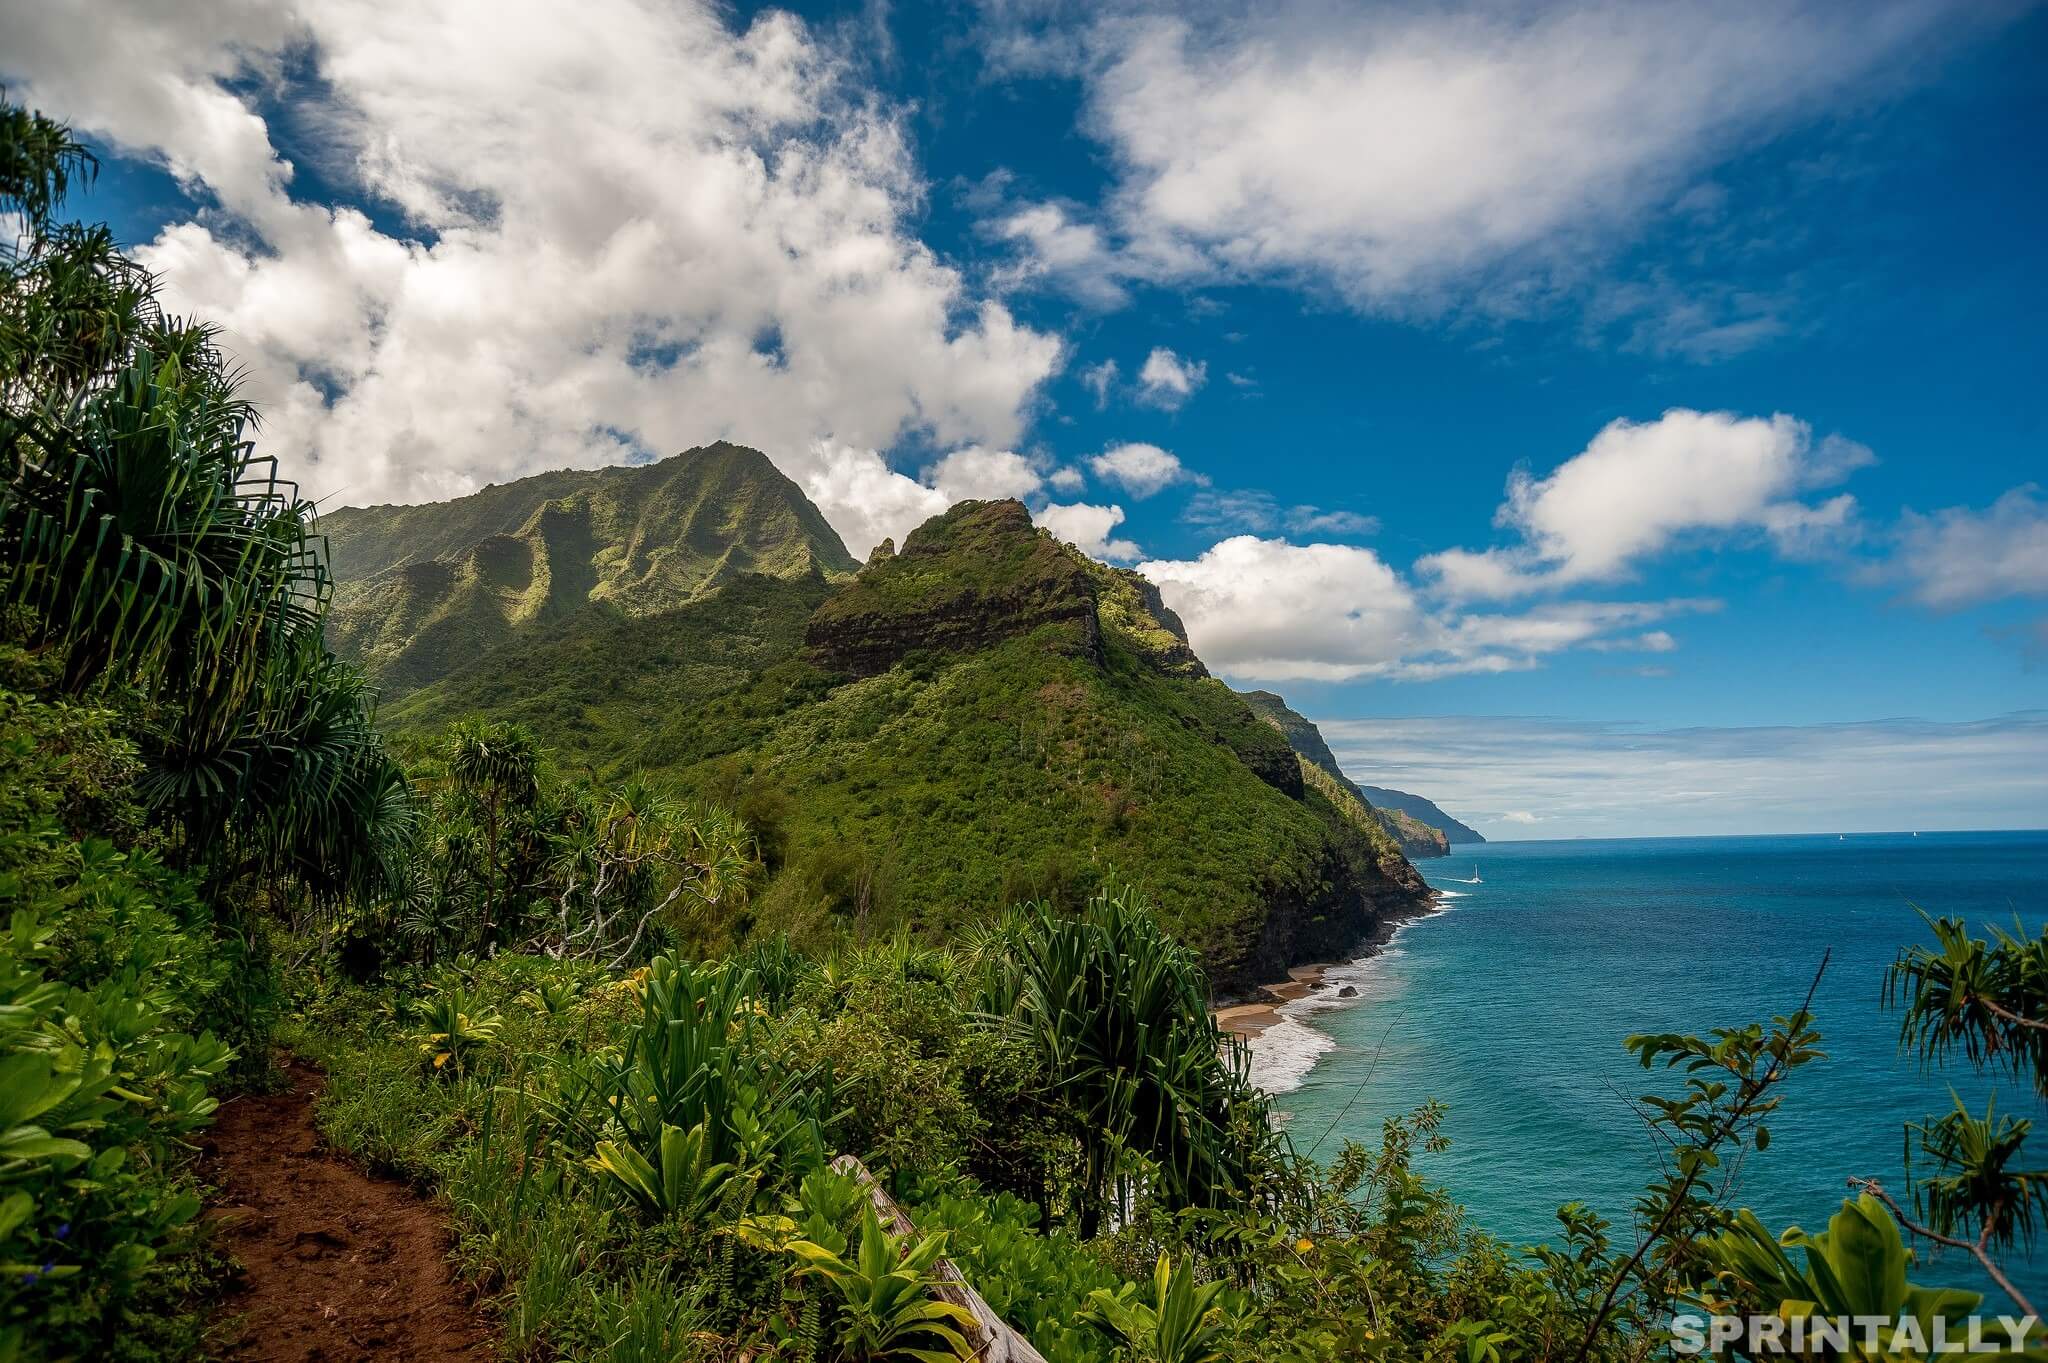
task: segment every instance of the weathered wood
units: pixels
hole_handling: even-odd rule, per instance
[[[949,1258],[940,1258],[932,1269],[940,1284],[933,1291],[940,1299],[965,1308],[976,1320],[976,1330],[967,1333],[976,1363],[1047,1363],[1022,1335],[1007,1325],[964,1278]],[[863,1184],[883,1226],[897,1236],[915,1234],[915,1226],[905,1212],[856,1157],[843,1154],[832,1161],[832,1169]]]

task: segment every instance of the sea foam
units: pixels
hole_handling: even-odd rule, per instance
[[[1398,979],[1386,968],[1405,954],[1399,938],[1417,918],[1399,924],[1386,943],[1361,958],[1324,969],[1323,987],[1279,1006],[1277,1021],[1248,1040],[1250,1081],[1269,1096],[1299,1090],[1322,1057],[1337,1048],[1337,1042],[1308,1021],[1321,1013],[1389,1000],[1399,991]],[[1466,897],[1460,892],[1439,891],[1441,899]],[[1448,912],[1450,905],[1440,902],[1435,912]],[[1354,992],[1348,998],[1343,991],[1348,987]]]
[[[1336,1042],[1324,1033],[1285,1015],[1248,1040],[1251,1080],[1258,1088],[1269,1094],[1287,1093],[1299,1088],[1322,1055],[1335,1048]]]

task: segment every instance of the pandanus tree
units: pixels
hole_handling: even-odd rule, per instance
[[[759,867],[751,835],[739,818],[715,806],[690,806],[663,793],[639,776],[574,813],[554,839],[552,889],[559,918],[534,943],[549,954],[596,960],[614,968],[630,963],[643,949],[651,926],[700,906],[711,907],[745,896]]]
[[[1149,1192],[1174,1207],[1213,1207],[1250,1195],[1262,1162],[1277,1154],[1280,1143],[1264,1119],[1264,1101],[1246,1080],[1241,1049],[1222,1035],[1209,1014],[1207,981],[1194,955],[1162,930],[1141,896],[1126,888],[1099,893],[1077,917],[1061,918],[1040,905],[977,940],[991,966],[984,972],[981,1007],[1026,1034],[1044,1062],[1048,1086],[1069,1105],[1081,1160],[1076,1199],[1082,1235],[1092,1236],[1135,1174],[1149,1174]]]
[[[2017,920],[2011,933],[1993,927],[1986,938],[1973,937],[1962,919],[1923,916],[1935,938],[1935,946],[1913,945],[1902,951],[1886,976],[1885,1001],[1900,1011],[1900,1045],[1935,1063],[1958,1055],[1979,1072],[2003,1073],[2048,1098],[2048,928],[2030,936]],[[1955,1096],[1950,1112],[1906,1126],[1910,1213],[1873,1179],[1853,1180],[1892,1211],[1906,1229],[1924,1241],[1966,1253],[2011,1297],[2031,1312],[2033,1306],[2007,1274],[2002,1259],[2016,1249],[2027,1250],[2048,1222],[2048,1169],[2028,1159],[2029,1120],[1999,1113],[1994,1099],[1980,1118]]]
[[[72,186],[91,177],[93,158],[61,125],[13,106],[0,106],[0,212],[18,215],[24,230],[0,259],[0,606],[31,643],[64,659],[63,686],[76,695],[111,688],[137,692],[154,718],[144,792],[159,817],[178,833],[181,855],[223,877],[254,872],[328,898],[385,881],[410,820],[404,785],[369,720],[369,697],[360,678],[326,652],[322,629],[331,589],[308,503],[249,442],[256,417],[207,327],[165,317],[148,276],[118,252],[106,230],[53,222]]]

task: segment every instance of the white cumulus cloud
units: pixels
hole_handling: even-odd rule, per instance
[[[971,446],[947,454],[926,470],[924,481],[943,494],[949,503],[962,500],[1022,499],[1040,491],[1046,481],[1034,461],[1014,451]]]
[[[917,432],[938,445],[1015,444],[1036,389],[1062,362],[1062,344],[976,292],[913,233],[925,188],[895,110],[853,86],[839,59],[795,18],[771,9],[743,25],[709,0],[454,0],[421,8],[357,0],[245,0],[219,6],[112,0],[96,5],[8,5],[0,19],[0,67],[14,94],[128,153],[160,162],[208,206],[138,251],[164,279],[166,305],[218,321],[266,414],[261,444],[312,492],[336,503],[442,498],[541,469],[647,458],[723,437],[760,446],[800,483],[827,487],[826,512],[852,543],[924,497],[867,455]],[[379,219],[302,194],[292,156],[315,161],[328,185],[387,214]]]
[[[1417,565],[1447,597],[1492,600],[1561,587],[1627,577],[1636,564],[1686,535],[1751,532],[1767,538],[1785,553],[1807,553],[1853,530],[1854,499],[1843,493],[1813,505],[1799,496],[1836,482],[1873,458],[1865,447],[1837,436],[1815,440],[1808,424],[1782,414],[1766,418],[1674,408],[1652,423],[1617,420],[1598,433],[1586,449],[1541,479],[1519,469],[1511,477],[1495,523],[1519,533],[1520,544],[1477,551],[1456,548],[1425,556]]]
[[[1154,347],[1147,356],[1138,374],[1139,399],[1147,404],[1171,410],[1182,406],[1206,381],[1207,367],[1205,362],[1189,361],[1166,347]]]
[[[1091,459],[1089,465],[1096,477],[1118,485],[1140,500],[1150,497],[1176,483],[1186,481],[1205,481],[1185,468],[1177,456],[1155,445],[1139,442],[1131,442],[1113,446]]]
[[[909,531],[946,509],[954,499],[892,469],[878,452],[819,441],[812,448],[801,479],[805,492],[837,530],[850,552],[862,559],[886,537],[900,544]]]
[[[1134,542],[1115,537],[1113,532],[1125,519],[1125,512],[1119,505],[1073,504],[1050,504],[1033,513],[1035,523],[1051,532],[1054,536],[1094,558],[1125,563],[1140,557],[1142,552]]]
[[[1518,613],[1465,613],[1433,609],[1401,574],[1366,547],[1325,543],[1303,544],[1242,534],[1218,542],[1193,560],[1151,560],[1137,565],[1184,621],[1195,649],[1216,671],[1246,679],[1339,681],[1363,678],[1422,680],[1465,673],[1497,673],[1531,669],[1550,656],[1682,613],[1716,608],[1712,601],[1546,603]]]

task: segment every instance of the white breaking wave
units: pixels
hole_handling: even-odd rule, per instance
[[[1323,1012],[1390,1000],[1399,988],[1398,973],[1385,968],[1405,954],[1398,941],[1417,918],[1400,924],[1386,943],[1365,957],[1324,970],[1323,987],[1279,1006],[1277,1021],[1248,1040],[1250,1082],[1268,1095],[1286,1094],[1301,1087],[1323,1055],[1337,1048],[1336,1040],[1309,1024],[1307,1020]],[[1444,898],[1465,897],[1454,891],[1438,891]],[[1440,905],[1436,912],[1448,912],[1449,905]]]
[[[1470,892],[1438,888],[1434,891],[1440,898],[1453,899],[1469,897]]]
[[[1248,1040],[1252,1083],[1268,1094],[1287,1093],[1299,1088],[1322,1055],[1337,1046],[1332,1038],[1302,1023],[1284,1016]]]

